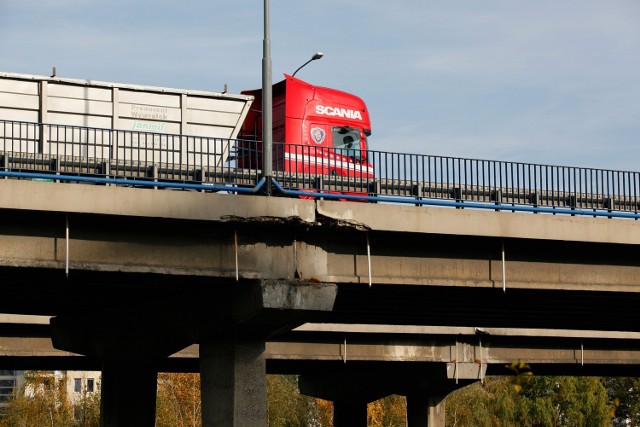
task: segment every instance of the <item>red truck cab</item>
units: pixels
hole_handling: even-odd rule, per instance
[[[373,170],[367,159],[368,137],[371,133],[370,117],[366,106],[361,98],[345,92],[329,88],[314,86],[292,76],[285,74],[285,79],[273,85],[272,94],[273,146],[273,167],[274,171],[306,173],[363,178],[373,178]],[[241,92],[255,97],[250,111],[241,129],[239,139],[262,141],[262,89]],[[255,152],[250,160],[245,149],[243,153],[239,153],[238,162],[240,167],[260,167],[261,153]],[[255,151],[262,149],[259,144]]]

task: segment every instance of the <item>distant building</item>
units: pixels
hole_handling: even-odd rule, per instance
[[[20,370],[0,370],[0,416],[8,403],[22,387],[24,383],[24,371]]]
[[[67,399],[74,406],[74,418],[76,414],[75,408],[88,396],[100,393],[101,371],[44,371],[37,373],[28,384],[25,378],[25,372],[31,371],[22,371],[0,370],[0,417],[3,411],[2,411],[17,394],[23,392],[25,396],[33,396],[39,393],[48,392],[55,390],[60,390],[64,387]],[[34,378],[38,379],[33,383]],[[64,381],[64,385],[59,382]]]
[[[100,393],[100,387],[101,371],[66,371],[66,389],[68,398],[72,404],[76,404],[84,397],[89,394]]]

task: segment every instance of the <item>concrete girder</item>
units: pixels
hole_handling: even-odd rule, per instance
[[[87,317],[73,317],[76,302],[100,301],[101,313],[120,310],[133,322],[137,318],[117,305],[103,303],[104,296],[129,298],[133,292],[141,302],[151,293],[185,291],[177,286],[156,286],[156,280],[174,281],[184,277],[189,291],[214,282],[221,287],[258,279],[339,282],[343,294],[358,286],[363,289],[345,300],[334,323],[404,323],[414,321],[419,325],[486,326],[506,328],[548,328],[601,329],[605,331],[637,331],[635,309],[640,293],[640,267],[635,250],[640,239],[640,229],[634,221],[477,211],[472,209],[423,208],[210,194],[4,180],[0,182],[0,265],[6,285],[0,310],[15,313],[56,315],[83,323]],[[597,372],[609,365],[628,370],[637,369],[638,351],[634,342],[618,356],[614,344],[576,340],[550,346],[543,335],[516,350],[491,336],[484,340],[480,363],[496,367],[515,355],[532,358],[546,368],[558,362],[564,371]],[[234,352],[248,342],[256,355],[245,371],[263,371],[259,337],[278,333],[305,317],[285,312],[295,299],[273,307],[248,306],[237,312],[232,297],[206,306],[215,312],[213,323]],[[431,346],[380,344],[377,354],[407,362],[416,353],[426,362],[447,363],[464,376],[481,373],[472,357],[452,358],[451,344],[443,344],[439,353]],[[144,353],[150,357],[171,351],[191,338],[180,335],[160,344],[156,335],[147,336]],[[97,354],[119,353],[117,340],[102,331],[106,339],[78,345]],[[323,357],[340,362],[339,337],[324,347],[328,355],[309,352],[320,364]],[[139,287],[112,286],[113,278],[142,277],[149,282]],[[428,396],[433,407],[438,396],[419,389],[403,390],[420,403]],[[304,358],[289,348],[271,353],[267,342],[266,357]],[[79,332],[55,339],[75,349]],[[202,314],[211,294],[193,293]],[[349,356],[373,358],[366,343]],[[218,332],[208,324],[194,329],[197,337]],[[204,340],[205,351],[226,352]],[[362,409],[352,408],[345,411],[361,420]],[[236,357],[227,356],[229,369],[237,369]],[[110,328],[107,321],[95,324],[98,332]],[[135,342],[129,337],[121,343],[133,350]],[[432,317],[419,317],[424,313],[437,313]],[[452,288],[441,294],[435,288]],[[105,372],[119,372],[105,365]],[[150,309],[141,317],[154,315]],[[170,310],[176,305],[165,301]]]
[[[408,427],[444,427],[444,397],[451,392],[478,380],[476,371],[466,369],[458,373],[459,377],[452,378],[449,365],[441,363],[434,363],[429,365],[416,366],[398,365],[389,366],[360,364],[334,371],[315,374],[304,374],[299,377],[299,388],[301,393],[334,402],[334,426],[366,427],[368,403],[393,394],[407,396],[407,417]],[[469,374],[470,378],[462,378],[463,373]]]
[[[337,292],[337,285],[283,280],[265,280],[256,282],[239,284],[230,292],[220,292],[220,300],[199,302],[193,311],[159,312],[139,307],[130,311],[109,312],[87,319],[71,316],[52,317],[51,322],[52,341],[55,348],[102,359],[102,402],[101,427],[127,426],[152,427],[155,422],[156,377],[159,361],[196,342],[200,344],[200,364],[202,388],[203,425],[209,427],[240,426],[263,426],[267,424],[266,411],[266,371],[264,353],[266,339],[278,331],[289,330],[332,309]],[[132,377],[136,377],[136,398],[132,400],[126,391]]]

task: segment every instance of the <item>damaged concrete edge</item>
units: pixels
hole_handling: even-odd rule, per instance
[[[301,310],[326,311],[331,311],[335,302],[338,288],[336,284],[330,283],[301,282],[285,280],[263,280],[261,283],[263,308]]]
[[[243,289],[238,293],[232,310],[236,319],[246,319],[265,309],[288,310],[329,311],[333,309],[338,289],[337,284],[280,279],[262,279]]]
[[[284,216],[270,215],[253,216],[245,215],[224,215],[219,219],[223,222],[231,223],[254,224],[286,225],[299,226],[323,227],[353,229],[359,231],[368,231],[372,229],[368,225],[353,218],[347,217],[340,217],[336,215],[326,215],[318,205],[317,201],[312,201],[314,209],[312,215],[307,214],[303,216],[297,215]],[[346,202],[337,202],[342,205]]]
[[[72,185],[60,183],[43,183],[21,180],[0,180],[0,207],[4,210],[71,213],[208,221],[279,221],[288,224],[295,222],[317,226],[346,227],[363,231],[367,230],[532,239],[575,241],[637,245],[640,240],[640,229],[635,221],[613,220],[607,218],[567,217],[540,214],[482,211],[471,209],[457,209],[437,207],[422,207],[381,204],[242,195],[205,193],[193,191],[167,191],[108,186]]]
[[[378,231],[474,236],[500,238],[554,240],[637,245],[640,240],[640,229],[635,221],[614,220],[607,218],[598,218],[563,216],[557,216],[548,214],[514,213],[507,211],[497,212],[473,209],[457,209],[441,207],[418,207],[405,205],[354,203],[347,203],[319,199],[316,203],[316,214],[318,218],[329,218],[336,223],[354,226],[364,229]]]
[[[315,201],[281,197],[261,197],[246,195],[206,193],[191,191],[169,191],[111,186],[72,185],[61,183],[43,183],[20,180],[0,180],[0,208],[9,210],[90,214],[175,219],[184,220],[223,221],[232,218],[242,218],[248,220],[255,218],[296,218],[305,223],[313,224],[316,220]],[[28,193],[32,197],[22,197]]]
[[[221,222],[236,223],[259,223],[277,225],[319,225],[319,223],[306,220],[298,216],[281,217],[273,216],[267,216],[249,217],[233,215],[225,215],[220,218]]]

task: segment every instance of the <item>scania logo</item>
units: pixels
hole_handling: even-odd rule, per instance
[[[359,120],[363,120],[362,116],[360,111],[351,109],[330,107],[330,106],[317,105],[315,108],[316,114],[321,115],[333,116],[337,116],[342,118],[346,118]]]
[[[313,140],[316,144],[320,144],[324,141],[325,137],[325,133],[324,129],[317,127],[315,127],[311,129],[311,136]]]

